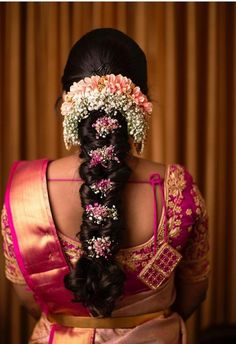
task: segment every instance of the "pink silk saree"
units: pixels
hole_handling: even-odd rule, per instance
[[[72,328],[50,323],[47,317],[47,313],[58,313],[90,317],[89,311],[80,304],[71,302],[73,294],[64,288],[63,279],[70,269],[70,264],[62,248],[52,217],[47,190],[46,172],[48,159],[32,161],[17,161],[12,167],[5,197],[5,204],[14,250],[19,267],[29,288],[33,293],[35,299],[42,311],[42,315],[35,327],[29,343],[45,344],[50,343],[107,344],[112,343],[116,344],[143,343],[169,344],[186,343],[186,334],[184,322],[176,312],[167,317],[162,316],[148,321],[130,329],[90,329]],[[173,169],[169,168],[169,187],[163,187],[163,198],[170,201],[176,197],[176,207],[182,205],[185,213],[185,225],[180,228],[181,236],[176,236],[174,241],[170,234],[170,226],[175,232],[178,228],[178,210],[175,215],[173,207],[168,210],[168,201],[162,215],[161,220],[157,229],[154,233],[154,241],[151,254],[148,259],[148,263],[134,265],[129,263],[128,259],[118,255],[117,259],[123,264],[127,275],[124,296],[118,301],[111,317],[129,316],[155,312],[167,309],[173,304],[175,297],[174,275],[183,253],[189,250],[187,243],[190,236],[192,227],[200,215],[202,205],[190,178],[183,169],[176,165]],[[201,248],[189,254],[195,257],[207,253],[207,244],[200,244]],[[201,267],[201,272],[197,271],[195,276],[204,278],[208,271],[206,259]],[[164,182],[157,178],[152,178],[150,181],[155,191],[155,185]],[[186,269],[186,261],[185,263],[186,276],[191,279],[194,269]],[[172,184],[177,171],[179,183]],[[189,199],[182,194],[189,187],[188,193]],[[187,199],[187,205],[183,203],[183,199]],[[170,221],[175,221],[175,227]],[[205,240],[205,234],[200,240]],[[169,214],[173,217],[168,219]]]

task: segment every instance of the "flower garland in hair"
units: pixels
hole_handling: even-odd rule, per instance
[[[102,110],[109,116],[115,116],[118,110],[124,116],[127,122],[128,132],[133,139],[136,147],[140,147],[142,151],[147,134],[149,117],[152,111],[152,105],[141,91],[139,87],[134,84],[131,79],[121,75],[109,74],[111,75],[86,77],[78,82],[74,82],[70,87],[70,91],[65,94],[65,100],[62,104],[61,108],[61,112],[64,117],[63,124],[63,132],[65,144],[68,150],[71,146],[80,144],[80,139],[78,133],[79,124],[83,119],[88,117],[91,111],[96,110]],[[98,129],[99,133],[105,134],[100,129]]]

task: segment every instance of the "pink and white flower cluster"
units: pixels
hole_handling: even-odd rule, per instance
[[[107,258],[111,255],[111,245],[112,243],[109,236],[104,236],[100,237],[96,237],[98,238],[93,237],[92,239],[87,240],[89,253],[88,256],[92,258],[98,258],[102,257]]]
[[[105,167],[106,167],[108,162],[112,160],[116,161],[118,163],[120,162],[114,151],[115,149],[114,145],[111,145],[107,146],[103,146],[102,148],[98,148],[95,150],[91,150],[89,153],[89,154],[91,158],[90,163],[90,167],[92,167],[96,166],[100,164]]]
[[[121,126],[118,121],[118,120],[109,116],[105,116],[98,118],[95,123],[92,124],[92,127],[95,128],[95,129],[97,133],[96,138],[102,137],[104,138],[109,134],[113,132],[115,131],[113,130],[120,128]]]
[[[64,139],[67,150],[73,145],[80,145],[80,139],[76,132],[79,122],[83,119],[89,116],[91,111],[96,110],[103,110],[107,115],[114,116],[118,110],[126,119],[129,134],[133,139],[135,144],[143,144],[147,135],[148,123],[149,117],[152,111],[152,104],[142,92],[139,87],[134,85],[131,79],[121,75],[109,74],[111,75],[99,76],[95,76],[87,77],[82,80],[75,82],[71,85],[70,90],[65,96],[65,100],[61,107],[61,112],[64,117],[63,128],[64,126]],[[105,130],[99,129],[101,132],[105,133]]]
[[[101,179],[101,180],[96,182],[90,186],[90,187],[95,194],[101,193],[101,197],[106,197],[106,193],[112,188],[113,183],[109,178],[107,179]]]
[[[103,205],[96,202],[94,204],[90,204],[86,205],[85,210],[87,215],[89,219],[97,224],[101,224],[102,222],[106,221],[106,219],[110,218],[114,220],[116,220],[118,219],[117,210],[114,204],[111,208],[110,208],[104,205]]]

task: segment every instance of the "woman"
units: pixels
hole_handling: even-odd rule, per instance
[[[135,148],[140,153],[147,135],[148,121],[153,107],[147,98],[147,72],[145,55],[138,45],[129,37],[115,29],[96,29],[83,36],[72,48],[62,77],[63,99],[61,110],[63,116],[64,140],[67,148],[79,146],[75,154],[53,161],[46,159],[16,162],[12,167],[6,192],[2,216],[2,229],[4,240],[4,252],[6,260],[6,276],[10,280],[23,303],[38,320],[29,343],[124,343],[162,343],[169,344],[186,343],[186,334],[184,322],[204,299],[207,289],[208,261],[207,220],[204,202],[196,185],[186,169],[176,164],[166,166],[136,157],[133,153]]]

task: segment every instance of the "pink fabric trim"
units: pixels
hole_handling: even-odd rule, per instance
[[[96,329],[94,329],[93,332],[93,334],[90,339],[90,344],[94,344],[95,336]]]
[[[61,178],[48,178],[47,181],[56,181],[60,182],[65,181],[84,181],[82,179],[78,179],[77,177],[77,179],[73,179]]]
[[[56,324],[53,324],[51,327],[50,333],[49,340],[48,344],[53,344],[54,334],[55,336],[56,326],[57,328]]]
[[[156,189],[156,185],[161,184],[161,183],[163,180],[158,173],[152,173],[150,176],[150,177],[149,181],[152,187],[153,191],[154,199],[153,203],[154,211],[154,219],[153,223],[154,228],[153,233],[154,231],[154,254],[156,253],[157,249],[157,238],[158,232],[157,234],[158,229],[157,216],[157,204]]]
[[[164,189],[163,185],[161,185],[161,189],[162,201],[164,212],[165,221],[164,222],[164,240],[167,244],[168,242],[168,230],[167,215],[167,211],[166,204],[165,200]]]
[[[61,245],[59,240],[55,223],[51,209],[51,204],[50,206],[49,198],[47,182],[47,176],[46,176],[48,164],[51,160],[43,159],[42,172],[42,181],[43,193],[44,201],[47,206],[46,207],[48,218],[51,228],[52,232],[51,232],[57,245],[59,249],[58,251],[60,255],[61,259],[63,263],[67,268],[67,272],[69,273],[70,271],[70,267],[63,251],[62,250]]]
[[[7,184],[4,202],[5,204],[8,216],[11,233],[13,242],[14,249],[17,260],[18,263],[22,273],[30,289],[33,290],[33,285],[31,280],[26,270],[24,265],[24,261],[19,248],[17,237],[13,222],[13,219],[10,206],[10,190],[14,173],[16,169],[20,162],[21,161],[15,161],[12,166],[9,175],[9,179]]]

